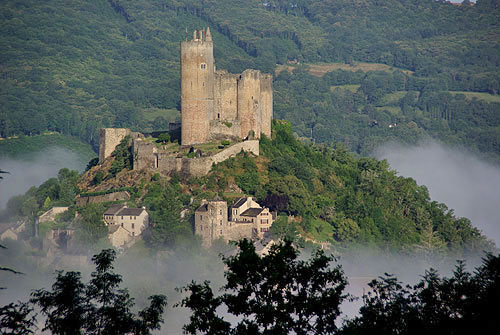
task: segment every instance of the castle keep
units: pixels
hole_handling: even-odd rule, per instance
[[[204,143],[219,139],[228,138],[243,139],[253,135],[258,139],[262,133],[270,138],[273,100],[272,91],[272,74],[263,74],[257,70],[246,70],[241,74],[231,74],[226,71],[216,70],[213,54],[213,42],[209,27],[208,30],[194,31],[193,40],[181,42],[181,145],[188,145]]]
[[[126,136],[130,136],[132,142],[134,170],[149,169],[168,174],[174,172],[186,176],[202,176],[207,174],[213,165],[221,162],[243,151],[259,156],[259,139],[262,134],[271,137],[271,122],[273,111],[272,74],[263,74],[257,70],[246,70],[240,74],[231,74],[226,71],[216,71],[214,60],[212,36],[209,29],[195,30],[192,39],[181,42],[181,147],[177,153],[150,140],[143,134],[123,128],[102,128],[100,134],[100,143],[99,162],[101,163],[112,154],[116,147]],[[187,157],[181,152],[190,146],[208,143],[214,143],[223,140],[230,140],[234,144],[218,152],[196,150],[196,157]]]

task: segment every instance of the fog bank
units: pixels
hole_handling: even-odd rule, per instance
[[[58,171],[62,168],[67,168],[81,172],[85,169],[87,162],[76,153],[64,148],[56,147],[50,147],[43,151],[39,152],[28,158],[17,158],[13,159],[5,157],[0,157],[0,169],[9,172],[9,174],[2,174],[3,179],[0,183],[0,209],[5,208],[8,200],[13,196],[25,193],[31,186],[38,186],[48,179],[57,175]]]
[[[459,149],[448,147],[437,142],[426,142],[416,146],[410,147],[394,144],[385,145],[376,151],[375,156],[379,159],[386,159],[392,168],[400,175],[414,178],[419,185],[425,185],[428,189],[432,199],[446,204],[457,216],[469,218],[475,226],[482,230],[484,234],[494,241],[500,247],[500,216],[498,212],[500,205],[500,168],[481,160],[473,154]]]

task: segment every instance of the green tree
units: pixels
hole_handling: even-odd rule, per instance
[[[169,142],[171,137],[170,137],[169,133],[165,132],[166,133],[162,133],[158,136],[158,140],[157,141],[164,144],[168,142]]]
[[[46,318],[44,330],[48,330],[55,335],[97,334],[108,335],[122,335],[126,334],[143,335],[150,335],[151,331],[160,329],[163,319],[163,315],[167,302],[165,295],[155,295],[150,297],[150,306],[141,311],[136,316],[131,310],[134,304],[127,290],[119,288],[122,281],[121,276],[113,272],[113,266],[116,256],[115,250],[107,249],[92,257],[92,259],[96,266],[96,271],[92,273],[92,278],[88,284],[82,283],[80,272],[59,272],[51,291],[43,289],[33,292],[31,302],[41,307],[41,312]]]
[[[310,260],[304,261],[298,259],[299,254],[289,241],[273,246],[267,255],[261,257],[256,254],[254,244],[247,240],[238,241],[239,251],[237,255],[222,259],[227,267],[226,276],[227,284],[221,289],[225,292],[220,296],[215,297],[207,281],[201,285],[194,282],[180,290],[189,294],[179,305],[191,309],[193,313],[188,324],[183,327],[187,334],[304,334],[334,334],[337,329],[335,322],[340,313],[340,305],[347,297],[343,292],[347,284],[346,279],[340,266],[330,267],[335,258],[327,256],[321,251],[316,251]],[[222,306],[239,321],[234,327],[217,314],[217,309]]]

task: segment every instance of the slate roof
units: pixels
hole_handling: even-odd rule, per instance
[[[204,204],[200,206],[196,211],[197,212],[207,212],[208,210],[208,204]]]
[[[255,217],[261,213],[264,209],[262,208],[249,208],[241,214],[240,215],[242,216]]]
[[[116,205],[114,205],[109,208],[109,209],[104,212],[104,215],[114,215],[124,207],[124,205],[120,204]]]
[[[234,208],[238,208],[240,207],[246,202],[247,198],[243,197],[242,197],[238,199],[234,202],[232,207]]]
[[[115,215],[124,216],[137,216],[141,215],[142,212],[145,211],[143,208],[125,208],[121,210]]]

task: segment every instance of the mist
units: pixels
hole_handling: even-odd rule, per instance
[[[87,161],[76,153],[64,148],[56,147],[51,147],[30,156],[26,156],[22,158],[14,158],[0,157],[0,169],[9,172],[9,174],[2,174],[3,179],[0,183],[0,210],[5,208],[8,200],[13,196],[24,194],[27,190],[33,186],[38,186],[50,178],[57,176],[58,171],[62,168],[66,168],[81,172],[86,168]]]
[[[414,178],[419,185],[425,185],[428,189],[432,200],[444,203],[451,209],[453,209],[456,216],[469,218],[474,226],[478,228],[499,247],[500,243],[500,218],[498,214],[500,203],[500,168],[481,160],[474,154],[457,148],[449,147],[434,141],[430,141],[411,147],[394,144],[385,145],[375,152],[375,156],[379,159],[386,159],[392,168],[400,175]]]

